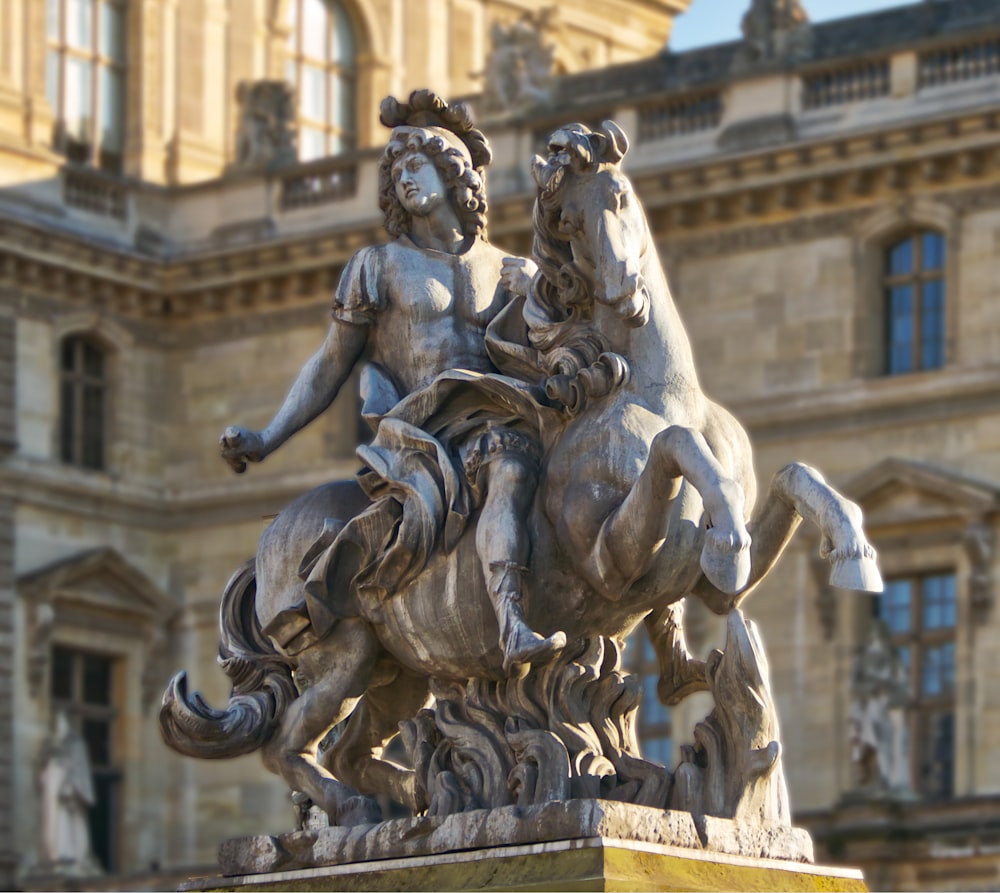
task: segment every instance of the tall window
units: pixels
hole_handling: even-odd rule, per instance
[[[124,127],[125,6],[123,0],[47,0],[47,36],[46,85],[47,97],[56,117],[55,145],[72,161],[97,164],[102,168],[116,172],[121,170]]]
[[[873,602],[873,610],[887,625],[908,677],[911,695],[910,744],[914,787],[929,799],[940,799],[952,796],[955,746],[954,739],[955,643],[956,619],[956,577],[952,571],[886,580],[885,592]]]
[[[90,836],[94,854],[107,872],[118,868],[116,850],[118,801],[122,773],[115,767],[114,727],[117,712],[113,702],[114,660],[108,657],[57,646],[52,651],[51,695],[53,711],[64,713],[72,726],[85,742],[94,784],[95,801],[89,813]]]
[[[62,343],[60,412],[61,428],[61,457],[63,461],[86,468],[100,470],[105,468],[105,438],[108,402],[107,357],[102,348],[87,336],[67,337]]]
[[[938,232],[924,231],[910,236],[888,247],[885,254],[884,286],[886,313],[886,373],[897,374],[940,368],[944,363],[945,321],[945,240]]]
[[[289,0],[289,50],[286,78],[296,91],[299,129],[299,155],[303,161],[351,150],[355,144],[355,99],[356,81],[354,32],[346,12],[337,0]]]

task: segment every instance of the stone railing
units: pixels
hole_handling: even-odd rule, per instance
[[[717,91],[664,98],[657,102],[641,107],[638,112],[638,142],[650,142],[717,128],[721,120],[723,109],[721,93]]]
[[[68,206],[103,216],[124,220],[127,213],[128,184],[119,178],[105,174],[95,169],[81,168],[68,166],[62,169],[62,182],[63,200]]]
[[[358,164],[356,160],[333,156],[297,166],[280,178],[280,205],[282,210],[290,211],[343,200],[351,198],[356,194],[358,185]]]
[[[918,83],[920,88],[932,87],[950,83],[970,80],[1000,74],[1000,38],[994,38],[923,52],[919,55],[918,70]]]
[[[804,74],[802,78],[803,90],[803,109],[810,110],[867,100],[888,95],[891,87],[890,62],[888,58],[879,60],[863,62]]]

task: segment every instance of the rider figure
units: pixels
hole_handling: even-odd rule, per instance
[[[260,461],[329,407],[356,364],[365,364],[364,415],[376,426],[376,443],[393,441],[378,430],[389,412],[403,400],[428,389],[439,375],[454,368],[482,374],[495,372],[484,343],[485,328],[517,293],[525,293],[533,266],[530,261],[507,257],[487,241],[485,231],[486,204],[481,169],[490,159],[486,141],[459,109],[448,107],[428,91],[418,91],[406,106],[389,99],[383,106],[383,122],[395,127],[379,165],[379,201],[392,242],[362,249],[351,259],[340,280],[332,313],[334,319],[322,348],[305,364],[278,413],[262,432],[228,427],[221,440],[223,457],[239,472],[247,461]],[[505,670],[513,664],[547,661],[566,644],[561,631],[544,639],[526,624],[521,601],[531,546],[527,522],[537,483],[539,452],[537,436],[506,414],[479,411],[439,436],[466,489],[470,507],[481,509],[475,542],[498,623]]]

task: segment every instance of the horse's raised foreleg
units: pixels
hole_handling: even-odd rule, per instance
[[[352,825],[376,821],[380,818],[377,803],[361,796],[354,788],[339,781],[317,762],[317,748],[320,741],[329,730],[352,712],[369,684],[380,650],[377,639],[367,624],[359,619],[342,620],[323,640],[298,656],[296,679],[304,690],[285,712],[274,735],[263,748],[262,755],[267,768],[280,775],[293,790],[302,792],[327,813],[333,824]]]
[[[658,433],[651,442],[647,462],[624,501],[603,523],[591,556],[606,594],[619,598],[632,583],[647,571],[666,537],[670,519],[666,504],[677,495],[683,477],[700,493],[708,521],[708,527],[700,558],[702,570],[713,585],[724,592],[737,593],[745,586],[750,574],[749,548],[751,540],[744,519],[745,495],[741,486],[724,469],[699,431],[680,426],[671,426]]]
[[[382,747],[399,729],[399,721],[413,718],[429,700],[428,678],[405,671],[397,665],[389,680],[381,685],[374,683],[351,716],[341,737],[323,756],[322,764],[338,778],[348,780],[363,793],[371,796],[384,795],[408,808],[415,814],[422,812],[428,807],[414,772],[380,757]]]
[[[748,524],[752,537],[750,581],[737,600],[727,597],[707,580],[700,581],[692,590],[715,611],[723,613],[747,596],[773,567],[803,518],[817,526],[821,533],[820,555],[832,562],[830,584],[840,588],[877,592],[882,591],[882,581],[875,561],[876,553],[864,535],[861,509],[829,485],[818,471],[801,463],[791,463],[774,476],[766,498],[760,504],[759,514]]]
[[[861,509],[828,484],[818,471],[802,463],[793,463],[780,470],[773,480],[770,493],[793,508],[798,515],[817,526],[821,532],[820,555],[832,563],[830,583],[834,587],[881,593],[883,586],[876,562],[876,552],[866,539],[863,529]]]

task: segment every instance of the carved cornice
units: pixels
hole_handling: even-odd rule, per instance
[[[224,319],[236,315],[315,304],[319,296],[331,294],[344,264],[359,247],[386,239],[380,228],[371,225],[340,232],[314,232],[303,237],[168,260],[144,257],[118,247],[89,244],[75,236],[8,219],[0,220],[0,289],[12,290],[36,300],[62,301],[75,306],[82,305],[129,319],[183,322],[190,319]]]
[[[241,522],[271,516],[307,490],[334,479],[351,479],[358,466],[355,459],[329,460],[320,468],[304,473],[261,479],[234,487],[231,481],[193,483],[180,492],[142,487],[103,475],[81,472],[50,463],[22,462],[0,465],[0,498],[56,511],[63,515],[108,520],[127,526],[154,531],[169,532]]]
[[[702,257],[843,233],[876,204],[916,193],[929,193],[962,213],[1000,205],[1000,111],[982,110],[748,152],[638,170],[632,176],[658,237],[666,239],[670,256]],[[220,249],[216,244],[163,256],[145,255],[135,248],[95,243],[78,232],[63,231],[55,217],[51,226],[8,215],[0,218],[0,284],[36,299],[58,297],[127,318],[182,325],[184,321],[223,320],[313,303],[331,292],[346,260],[360,247],[387,238],[374,216],[332,229],[268,238]],[[525,245],[530,237],[532,194],[501,196],[491,209],[491,234],[498,243]]]

